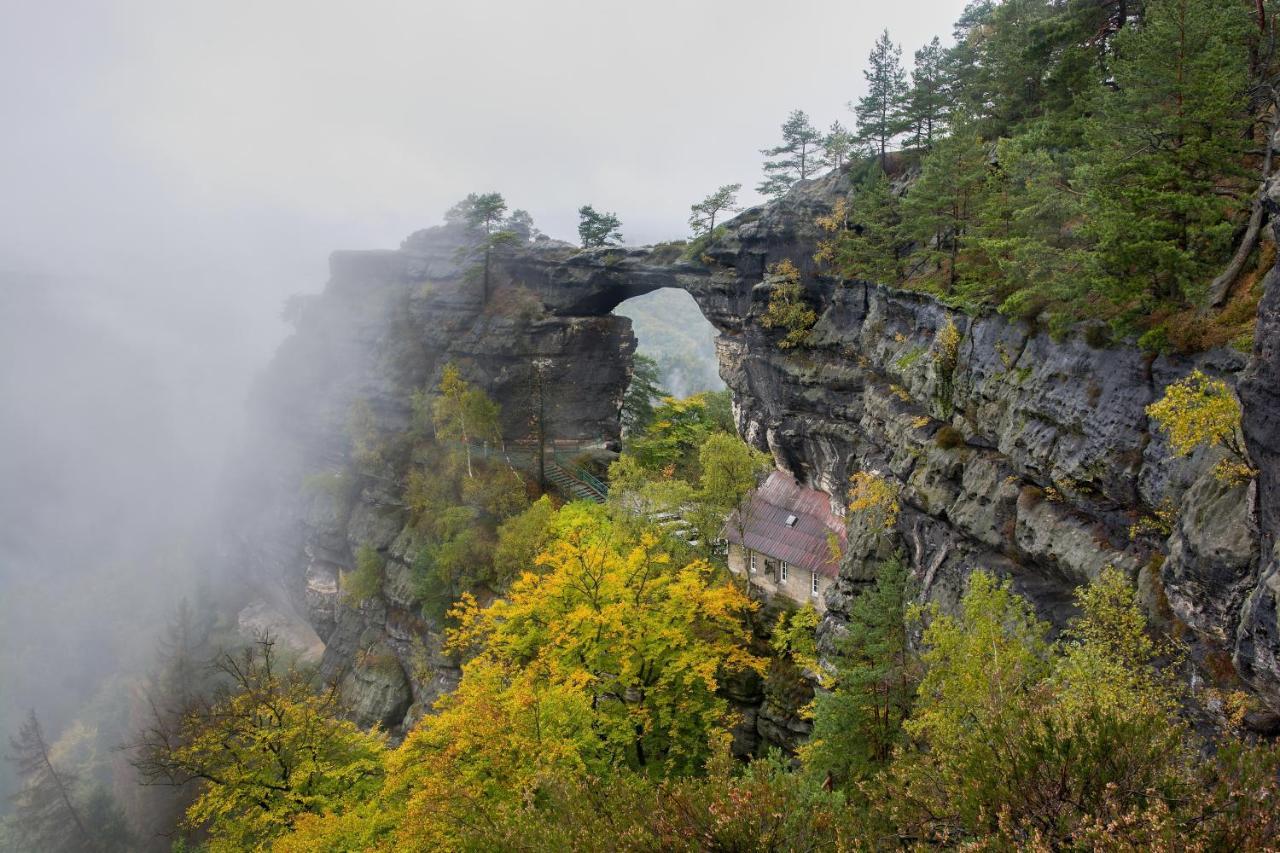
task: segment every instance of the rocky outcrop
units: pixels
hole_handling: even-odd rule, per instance
[[[1249,453],[1259,472],[1256,483],[1258,525],[1260,533],[1258,568],[1242,610],[1235,648],[1235,663],[1245,677],[1268,697],[1273,708],[1280,708],[1280,264],[1267,275],[1264,284],[1264,294],[1259,307],[1251,362],[1239,386],[1243,409],[1243,430]],[[1268,200],[1275,237],[1280,241],[1280,184],[1272,183]]]
[[[930,297],[828,276],[812,262],[819,235],[814,220],[850,189],[845,177],[834,173],[740,216],[695,260],[682,259],[680,246],[580,250],[549,241],[508,250],[495,258],[488,299],[456,261],[467,235],[452,227],[413,234],[397,251],[335,253],[325,294],[298,305],[298,332],[283,348],[259,392],[259,408],[277,441],[256,468],[260,474],[241,558],[257,577],[280,578],[307,607],[326,645],[323,669],[351,694],[364,721],[410,720],[457,680],[457,665],[441,653],[437,627],[415,607],[408,579],[409,549],[395,464],[355,484],[333,475],[347,470],[353,446],[347,427],[353,406],[365,406],[377,432],[393,435],[409,426],[411,392],[434,383],[448,360],[502,403],[508,439],[527,432],[533,364],[543,362],[556,397],[548,424],[555,437],[613,442],[634,344],[627,320],[608,313],[621,301],[664,286],[686,289],[720,333],[717,348],[741,435],[772,453],[777,465],[842,502],[852,473],[871,471],[897,488],[900,510],[890,532],[849,515],[849,548],[829,597],[823,636],[838,634],[849,603],[895,551],[906,556],[922,596],[950,605],[957,601],[969,573],[980,567],[1007,576],[1059,625],[1071,612],[1071,590],[1113,565],[1136,579],[1157,616],[1185,624],[1198,643],[1196,656],[1233,651],[1241,675],[1263,696],[1280,703],[1280,628],[1277,624],[1280,508],[1280,285],[1270,280],[1252,361],[1230,349],[1189,357],[1153,356],[1125,344],[1096,345],[1083,329],[1061,338],[998,314],[967,316]],[[1196,368],[1234,383],[1248,365],[1240,389],[1250,452],[1261,471],[1256,486],[1227,487],[1212,478],[1213,452],[1176,460],[1144,412],[1169,383]],[[806,298],[819,314],[807,346],[787,351],[760,321],[772,287],[766,269],[786,258],[799,268]],[[386,560],[383,595],[357,609],[337,602],[336,579],[360,544],[373,544]],[[770,705],[750,711],[755,736],[795,739],[794,721]]]
[[[413,392],[436,385],[446,362],[502,402],[504,436],[513,442],[529,435],[535,370],[547,389],[542,414],[549,438],[617,443],[618,413],[635,344],[626,317],[555,314],[527,285],[571,255],[563,244],[546,243],[507,254],[495,263],[487,304],[482,297],[483,282],[465,273],[463,256],[475,242],[462,228],[441,227],[414,234],[396,251],[337,252],[330,258],[331,277],[322,295],[296,300],[288,310],[298,330],[283,346],[256,389],[253,408],[260,444],[241,465],[235,493],[253,497],[238,504],[229,523],[239,541],[228,559],[251,583],[285,589],[325,642],[320,674],[340,686],[346,703],[361,724],[381,724],[396,734],[458,680],[457,663],[442,652],[438,625],[421,611],[412,589],[410,567],[415,549],[401,495],[410,450],[402,438],[411,425]],[[339,575],[354,568],[357,549],[374,547],[385,564],[383,593],[357,608],[341,601]],[[354,465],[358,443],[374,457]],[[541,291],[559,293],[554,284]]]

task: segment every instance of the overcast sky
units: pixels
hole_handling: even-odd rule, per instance
[[[24,709],[37,706],[55,731],[144,639],[186,586],[169,549],[206,528],[218,475],[241,422],[246,389],[287,330],[278,317],[286,294],[321,290],[331,249],[394,247],[470,191],[500,191],[554,237],[575,238],[578,207],[586,202],[619,214],[629,243],[684,237],[690,204],[724,183],[760,181],[760,148],[775,144],[789,110],[804,108],[820,127],[852,120],[844,104],[864,91],[862,68],[877,33],[886,26],[910,54],[935,34],[947,37],[963,0],[887,3],[725,0],[483,2],[263,0],[0,0],[0,586],[0,737]]]
[[[0,268],[154,269],[207,282],[211,275],[277,282],[281,290],[319,287],[328,249],[392,246],[470,191],[497,189],[553,236],[573,238],[578,205],[589,202],[620,214],[629,243],[683,236],[689,203],[722,183],[759,181],[759,148],[772,144],[789,109],[804,108],[820,126],[853,119],[843,105],[863,91],[862,69],[874,38],[883,26],[904,46],[904,61],[933,34],[947,38],[963,0],[900,3],[728,0],[481,2],[116,0],[98,2],[4,0],[0,35],[0,187]]]

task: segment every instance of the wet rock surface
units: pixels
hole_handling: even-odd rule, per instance
[[[813,220],[849,189],[846,178],[836,174],[801,184],[782,200],[741,213],[696,260],[683,259],[680,246],[580,250],[549,240],[496,255],[488,302],[456,258],[466,236],[451,228],[426,229],[392,251],[335,253],[325,293],[297,305],[297,333],[285,344],[257,391],[257,411],[274,442],[260,449],[253,466],[258,501],[239,522],[241,561],[255,577],[279,579],[308,611],[326,646],[323,669],[349,692],[363,719],[412,721],[458,679],[457,663],[440,652],[439,629],[414,606],[405,549],[398,463],[393,459],[379,476],[307,490],[307,477],[348,470],[353,448],[347,426],[353,404],[368,405],[378,429],[392,435],[409,427],[412,390],[433,385],[449,360],[502,404],[507,438],[528,433],[532,363],[547,359],[556,399],[547,420],[556,437],[617,441],[619,408],[635,345],[627,320],[609,313],[620,301],[664,286],[685,288],[719,332],[717,350],[741,435],[772,454],[778,466],[843,503],[852,473],[872,470],[895,484],[902,505],[891,530],[869,529],[859,514],[849,514],[849,548],[829,597],[822,638],[838,636],[851,599],[875,578],[879,564],[896,551],[908,561],[921,596],[954,606],[971,571],[981,568],[1006,576],[1059,626],[1071,613],[1071,591],[1110,564],[1143,581],[1146,596],[1189,627],[1196,642],[1234,654],[1239,673],[1265,698],[1280,705],[1280,551],[1280,273],[1269,276],[1253,356],[1222,349],[1193,357],[1154,356],[1127,345],[1092,346],[1081,329],[1060,339],[995,313],[968,317],[924,295],[830,277],[812,261],[819,235]],[[1196,368],[1239,385],[1248,450],[1260,471],[1256,487],[1224,489],[1212,481],[1213,453],[1176,460],[1144,412],[1169,384]],[[808,346],[786,351],[759,321],[770,297],[764,271],[783,258],[793,261],[818,319]],[[383,591],[375,604],[354,609],[337,600],[336,575],[353,567],[356,546],[372,543],[388,560]],[[739,732],[743,744],[798,738],[803,723],[762,705],[750,710],[752,732]],[[400,675],[361,663],[368,647],[396,662]],[[951,327],[959,337],[952,357],[941,342]],[[1155,522],[1172,511],[1172,528]]]

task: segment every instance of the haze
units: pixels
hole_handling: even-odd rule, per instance
[[[573,240],[580,204],[617,212],[631,244],[685,236],[689,205],[723,182],[758,183],[760,148],[775,144],[786,113],[804,108],[819,127],[853,120],[843,105],[863,91],[862,67],[876,35],[885,26],[910,54],[935,34],[946,38],[962,0],[906,4],[765,2],[330,3],[10,2],[0,26],[0,384],[0,727],[12,732],[15,715],[35,706],[55,733],[114,673],[137,666],[172,601],[194,584],[189,542],[204,535],[225,453],[236,439],[246,387],[286,332],[278,313],[287,294],[320,289],[331,249],[393,247],[470,191],[498,190],[552,236]]]

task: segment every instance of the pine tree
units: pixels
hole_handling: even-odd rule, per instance
[[[841,169],[851,158],[854,152],[855,140],[852,134],[842,125],[837,121],[832,124],[822,141],[822,166],[831,169]]]
[[[621,415],[621,424],[625,432],[629,435],[643,432],[654,417],[654,401],[668,396],[668,392],[661,388],[658,365],[655,360],[642,354],[637,354],[633,361],[632,377],[624,397]]]
[[[1144,297],[1180,303],[1194,300],[1229,252],[1234,225],[1230,215],[1241,208],[1240,164],[1248,118],[1244,105],[1248,66],[1246,35],[1249,22],[1243,6],[1218,0],[1153,0],[1147,5],[1142,26],[1116,35],[1115,88],[1104,97],[1087,132],[1089,142],[1099,151],[1098,162],[1085,173],[1088,196],[1087,232],[1097,241],[1104,270],[1100,282],[1119,304],[1138,299],[1134,310],[1145,313]]]
[[[812,738],[802,750],[803,761],[810,774],[842,784],[862,778],[887,764],[911,709],[918,674],[910,651],[907,625],[908,573],[901,559],[894,559],[881,566],[875,585],[860,594],[851,607],[847,633],[838,646],[833,690],[817,697]]]
[[[583,248],[590,248],[617,244],[621,242],[620,221],[614,213],[597,212],[592,205],[584,205],[579,210],[580,221],[578,229]]]
[[[945,126],[948,105],[945,54],[938,38],[934,37],[929,44],[914,53],[915,66],[911,74],[911,86],[905,102],[904,118],[907,128],[912,134],[915,146],[922,149],[932,148],[935,135],[941,133]]]
[[[901,48],[893,44],[886,29],[877,40],[868,60],[870,66],[863,72],[869,88],[867,94],[850,106],[857,118],[858,138],[873,144],[878,152],[882,169],[887,169],[887,151],[890,144],[904,130],[903,109],[908,90],[905,73],[901,64]]]
[[[756,188],[760,193],[775,198],[784,195],[797,180],[805,180],[817,171],[820,164],[818,151],[822,137],[819,131],[812,126],[806,113],[801,110],[794,110],[782,126],[783,143],[777,147],[760,150],[768,158],[763,166],[766,179]]]
[[[471,193],[446,213],[446,223],[461,224],[476,236],[476,241],[460,250],[459,256],[465,258],[481,257],[481,267],[468,270],[468,277],[479,277],[482,282],[482,303],[487,303],[490,291],[491,269],[491,257],[494,249],[517,240],[517,235],[506,227],[507,204],[501,193],[492,192],[480,194]]]
[[[51,757],[50,748],[35,712],[31,711],[16,737],[10,737],[11,753],[7,756],[15,765],[22,784],[20,792],[15,796],[14,821],[19,843],[27,849],[54,853],[98,850],[99,846],[76,802],[75,789],[79,781],[73,772],[55,766]]]
[[[703,200],[691,206],[691,214],[689,222],[695,236],[714,235],[716,219],[720,213],[727,213],[736,210],[736,195],[741,189],[741,183],[722,186]]]
[[[893,284],[900,279],[900,216],[899,203],[885,175],[876,164],[857,189],[850,204],[841,203],[831,217],[820,218],[818,224],[831,234],[831,238],[821,243],[815,260],[827,265],[843,278],[864,280]]]
[[[522,209],[515,209],[504,223],[504,230],[511,232],[519,243],[525,243],[540,239],[543,235],[535,226],[532,216],[526,211]]]
[[[962,252],[967,247],[985,191],[989,166],[987,147],[973,132],[961,130],[939,141],[925,163],[920,177],[902,202],[902,239],[913,241],[920,247],[919,254],[923,262],[932,261],[935,269],[944,272],[945,289],[950,292],[959,280]],[[917,271],[918,265],[907,270],[908,279]]]

